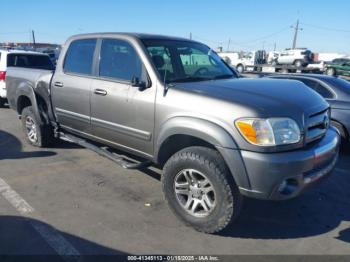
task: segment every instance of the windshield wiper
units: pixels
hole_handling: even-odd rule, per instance
[[[175,83],[185,82],[200,81],[205,81],[210,80],[213,78],[205,77],[199,77],[193,76],[189,76],[187,77],[175,79],[170,80],[169,82],[172,83],[172,82]]]
[[[219,75],[212,78],[212,80],[221,79],[227,79],[236,77],[232,74],[222,74],[224,75]]]

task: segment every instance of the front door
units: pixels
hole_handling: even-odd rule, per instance
[[[91,110],[91,122],[93,135],[116,145],[152,155],[153,149],[154,107],[156,90],[154,86],[141,91],[138,88],[131,85],[131,80],[134,76],[141,80],[147,78],[147,73],[138,54],[130,42],[125,40],[117,39],[102,39],[100,51],[100,60],[98,68],[98,78],[92,81]]]

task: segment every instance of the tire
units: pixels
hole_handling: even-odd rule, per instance
[[[326,74],[330,76],[335,76],[336,74],[336,70],[333,68],[327,68],[326,70]]]
[[[243,199],[221,155],[215,150],[209,148],[196,146],[186,148],[173,155],[166,163],[164,167],[164,174],[162,178],[162,186],[165,199],[175,215],[187,225],[192,227],[201,232],[210,233],[215,233],[221,231],[238,218],[241,208]],[[194,196],[195,192],[186,189],[181,191],[187,191],[188,195],[183,195],[175,193],[175,184],[185,172],[190,177],[195,177],[199,183],[200,190],[205,190],[209,191],[208,188],[214,189],[206,195],[202,192],[203,198],[201,196],[201,192]],[[195,209],[196,215],[185,209],[187,202],[192,209],[196,200],[208,203],[205,199],[211,198],[211,206],[206,204],[209,211],[205,211],[202,204],[198,204]],[[183,188],[188,187],[190,181],[186,179],[182,183],[178,183]],[[202,174],[208,179],[209,187],[206,187],[207,184],[200,178]],[[191,185],[192,188],[198,189],[195,185]],[[191,192],[194,198],[190,197]]]
[[[341,137],[341,149],[344,151],[350,151],[349,148],[350,147],[349,136],[344,126],[340,123],[336,121],[331,121],[331,125],[337,129],[338,129],[339,132]]]
[[[239,73],[243,73],[244,71],[244,66],[241,64],[239,64],[239,66],[238,64],[236,68]]]
[[[0,108],[4,108],[5,107],[6,99],[2,98],[0,98]]]
[[[302,67],[303,65],[303,61],[301,60],[296,60],[294,63],[295,66],[298,67]]]
[[[50,145],[53,141],[54,140],[53,131],[52,127],[47,125],[40,125],[38,120],[34,113],[33,109],[30,105],[29,107],[25,107],[22,112],[21,118],[22,126],[25,136],[27,142],[32,145],[38,147],[46,147]],[[31,134],[30,131],[34,131]]]
[[[282,68],[280,72],[283,74],[288,74],[289,72],[289,70],[285,68]]]

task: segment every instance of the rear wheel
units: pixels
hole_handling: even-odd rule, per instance
[[[1,108],[5,107],[6,99],[2,98],[0,98],[0,108]]]
[[[162,179],[163,192],[168,203],[171,209],[184,223],[193,227],[200,232],[213,233],[220,231],[236,219],[239,215],[242,203],[242,197],[239,192],[238,188],[234,182],[224,161],[219,153],[213,149],[202,147],[190,147],[182,150],[172,156],[167,162],[164,167],[164,175]]]
[[[244,66],[241,64],[239,64],[239,66],[238,64],[236,68],[239,73],[243,73],[244,71]]]
[[[330,76],[335,76],[336,74],[336,70],[333,68],[327,68],[326,70],[326,74]]]
[[[302,67],[303,65],[303,61],[301,60],[296,60],[294,63],[295,66],[298,67]]]
[[[30,106],[23,109],[21,118],[23,131],[25,132],[27,142],[32,145],[38,147],[45,147],[50,145],[54,139],[53,132],[51,126],[41,124],[35,115],[32,107]]]

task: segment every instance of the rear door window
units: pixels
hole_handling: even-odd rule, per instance
[[[94,53],[96,45],[97,39],[82,39],[78,40],[72,42],[69,47],[66,54],[63,68],[64,72],[69,73],[87,75],[92,75],[93,61]]]

